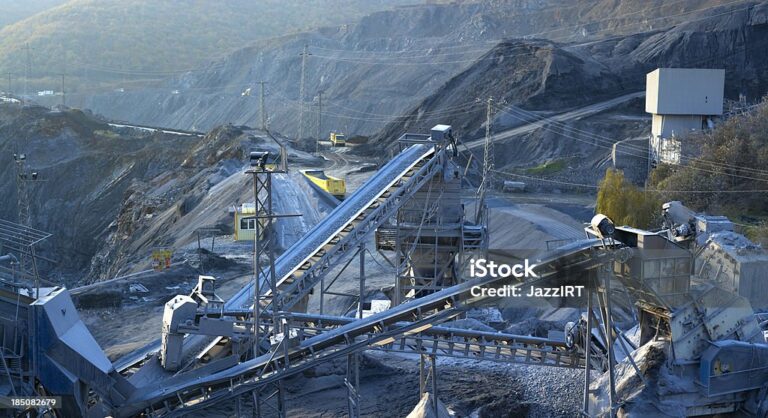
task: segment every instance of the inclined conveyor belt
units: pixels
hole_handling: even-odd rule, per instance
[[[316,225],[300,240],[290,248],[276,260],[275,265],[278,289],[287,278],[327,244],[341,231],[370,206],[384,193],[418,163],[434,154],[434,148],[423,144],[417,144],[410,147],[390,161],[384,166],[361,187],[346,199]],[[226,303],[225,308],[251,306],[253,299],[253,282],[245,286]],[[260,288],[265,295],[270,293],[269,279],[265,274],[260,279]]]

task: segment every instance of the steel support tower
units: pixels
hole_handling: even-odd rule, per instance
[[[23,153],[18,153],[13,155],[15,164],[17,195],[17,220],[19,224],[25,227],[29,227],[31,222],[31,214],[29,196],[29,183],[39,181],[38,173],[30,170],[27,164],[27,156]],[[24,246],[19,253],[19,272],[24,275],[28,275],[33,277],[35,282],[35,287],[39,288],[39,274],[34,253],[34,246]]]
[[[270,168],[270,153],[251,153],[251,168],[245,172],[252,175],[256,218],[254,242],[254,283],[252,324],[253,328],[253,341],[252,348],[253,358],[259,357],[265,349],[262,345],[271,332],[276,340],[280,335],[287,342],[287,337],[281,325],[280,316],[282,309],[281,297],[277,290],[274,247],[274,219],[280,216],[274,214],[272,187],[273,174],[288,172],[283,159],[285,151],[281,146],[281,165]],[[285,399],[282,380],[274,384],[259,388],[252,392],[255,416],[262,416],[261,405],[269,406],[280,417],[286,417]],[[261,308],[272,304],[270,325],[261,324]],[[270,292],[267,296],[262,290],[261,278],[267,278]],[[268,402],[274,398],[274,403]],[[238,407],[241,399],[238,398]]]
[[[442,173],[435,176],[423,185],[398,211],[394,221],[378,229],[376,239],[377,251],[394,251],[395,285],[392,300],[392,305],[398,305],[408,300],[424,296],[459,283],[466,254],[480,250],[485,246],[486,229],[484,225],[466,220],[462,198],[462,171],[451,156],[451,151],[442,154]],[[403,135],[399,140],[401,147],[423,142],[434,142],[437,147],[456,147],[451,131],[443,132],[433,129],[431,136],[410,134]]]

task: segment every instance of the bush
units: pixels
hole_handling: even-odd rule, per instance
[[[768,112],[768,100],[763,103],[747,114],[730,118],[709,133],[689,137],[688,142],[700,145],[701,152],[698,156],[687,161],[685,165],[677,167],[661,165],[651,172],[649,179],[649,186],[660,191],[665,200],[681,200],[694,211],[725,214],[747,215],[758,218],[768,216],[768,192],[751,193],[750,191],[768,189]]]
[[[566,166],[566,161],[557,159],[557,160],[548,161],[535,167],[524,170],[527,174],[538,175],[544,175],[553,174],[562,171]]]
[[[765,248],[768,248],[768,222],[764,221],[756,226],[748,227],[745,232],[748,238],[760,244]]]
[[[639,228],[648,229],[657,221],[661,208],[661,202],[655,194],[646,193],[625,179],[621,170],[608,169],[599,185],[597,200],[596,211],[609,217],[618,225],[626,225]]]

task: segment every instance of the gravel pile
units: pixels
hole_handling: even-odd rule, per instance
[[[504,382],[499,381],[500,390],[504,386],[514,385],[521,392],[516,402],[525,407],[526,412],[520,416],[531,418],[570,417],[578,416],[583,404],[583,385],[584,373],[583,369],[575,369],[509,364],[447,358],[438,358],[438,372],[440,376],[441,366],[462,369],[467,373],[482,375],[498,373],[504,373]],[[473,415],[481,418],[489,416],[483,408],[478,408]],[[452,400],[441,396],[442,400],[449,406],[454,402],[460,402],[461,399]]]
[[[515,372],[515,378],[524,389],[523,398],[529,405],[528,418],[561,417],[568,417],[577,416],[581,408],[583,400],[583,387],[584,371],[580,369],[570,369],[519,365],[509,366]]]

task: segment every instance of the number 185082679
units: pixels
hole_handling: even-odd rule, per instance
[[[61,404],[61,399],[58,397],[23,397],[15,396],[6,398],[0,397],[0,408],[11,408],[15,409],[36,408],[58,408]]]

